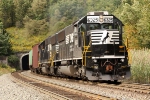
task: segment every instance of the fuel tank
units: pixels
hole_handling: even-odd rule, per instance
[[[70,66],[60,66],[58,69],[59,73],[61,73],[68,76],[72,76],[75,77],[77,72],[77,69],[72,65],[68,65]]]

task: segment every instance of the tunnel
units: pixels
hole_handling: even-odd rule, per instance
[[[29,54],[26,54],[22,56],[20,60],[21,60],[20,63],[21,70],[29,70]]]

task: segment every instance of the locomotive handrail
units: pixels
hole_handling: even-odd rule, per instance
[[[83,51],[85,51],[85,47],[84,49],[85,43],[85,39],[84,32],[81,32],[82,34],[84,45],[83,43],[83,48],[84,50]],[[86,60],[84,58],[84,52],[82,54],[82,66],[85,65],[86,65],[85,62]],[[84,60],[84,64],[83,62]]]
[[[50,60],[49,58],[51,66],[52,68],[53,65],[53,60],[56,54],[56,51],[54,51],[51,55]]]
[[[89,48],[91,44],[91,40],[89,43],[87,47],[85,44],[85,39],[84,32],[82,32],[83,39],[84,41],[82,42],[84,42],[82,55],[82,65],[85,66],[86,66],[86,53],[88,52],[92,52],[87,50],[89,49]],[[84,60],[84,64],[83,62]]]

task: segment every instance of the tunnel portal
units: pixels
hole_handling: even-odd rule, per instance
[[[26,54],[22,56],[20,60],[21,60],[21,69],[24,70],[29,70],[29,54]]]

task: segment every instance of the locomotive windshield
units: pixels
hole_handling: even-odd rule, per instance
[[[104,24],[96,23],[93,23],[89,24],[88,32],[90,30],[103,29],[115,29],[119,30],[119,25],[116,23],[102,23]]]

